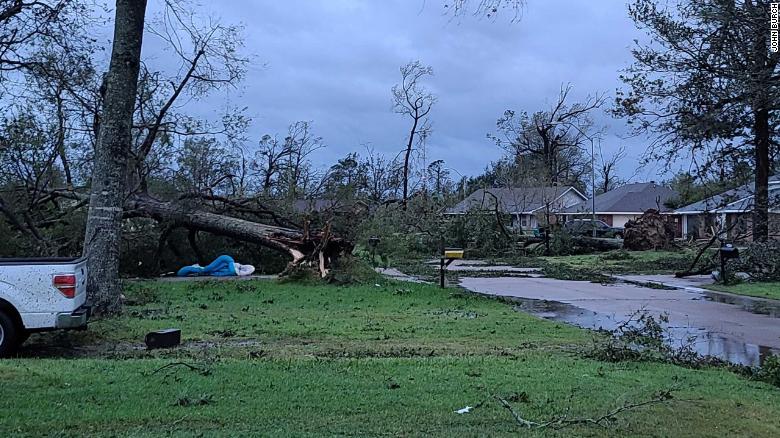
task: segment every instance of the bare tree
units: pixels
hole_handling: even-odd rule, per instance
[[[279,176],[282,170],[284,161],[290,153],[288,142],[280,142],[277,137],[266,134],[260,140],[254,159],[250,165],[254,173],[260,180],[260,185],[262,192],[265,196],[270,196],[274,188],[278,182]]]
[[[96,313],[110,314],[118,312],[120,307],[121,284],[119,280],[119,258],[125,189],[125,183],[129,154],[128,147],[131,143],[134,105],[136,94],[144,27],[146,0],[117,0],[115,17],[114,40],[110,66],[105,81],[105,96],[95,157],[85,239],[84,252],[88,257],[88,293],[93,301]]]
[[[496,16],[503,10],[508,10],[512,15],[512,22],[519,19],[522,8],[525,4],[525,0],[450,0],[444,3],[445,10],[449,11],[452,15],[457,16],[470,13],[476,16],[484,16],[488,18],[492,18]]]
[[[620,163],[626,156],[625,148],[622,145],[617,152],[606,158],[600,145],[599,144],[599,150],[600,164],[597,170],[599,179],[600,178],[597,190],[598,193],[605,193],[618,187],[626,183],[626,181],[619,177],[617,173]]]
[[[403,152],[403,181],[402,204],[405,210],[408,201],[411,157],[415,147],[420,145],[420,141],[426,138],[430,130],[428,115],[436,101],[435,96],[428,91],[421,83],[422,79],[433,74],[432,68],[424,65],[419,61],[412,61],[400,68],[402,79],[401,83],[393,86],[392,91],[394,108],[394,112],[407,116],[411,121],[411,126],[407,139],[406,146]]]
[[[604,95],[587,96],[584,101],[569,104],[567,100],[572,87],[567,85],[562,87],[556,102],[551,109],[530,114],[523,112],[518,115],[515,111],[507,110],[497,122],[498,135],[487,134],[515,160],[516,164],[529,169],[541,168],[544,180],[548,184],[564,184],[582,186],[583,179],[590,168],[583,149],[584,144],[596,135],[590,113],[601,106],[605,100]]]
[[[375,151],[370,145],[365,145],[366,155],[361,164],[365,169],[365,189],[367,198],[374,202],[381,202],[396,193],[398,187],[394,186],[392,178],[399,166],[396,161],[389,161],[383,156]]]
[[[296,199],[303,192],[304,194],[314,178],[313,170],[308,161],[308,157],[316,151],[325,147],[322,138],[314,135],[311,121],[298,121],[289,126],[287,135],[284,140],[284,148],[287,152],[284,158],[281,180],[283,196],[290,200]]]
[[[442,198],[443,198],[450,194],[452,187],[452,183],[449,170],[445,165],[444,160],[435,160],[428,165],[427,170],[429,178],[431,182],[433,194]]]

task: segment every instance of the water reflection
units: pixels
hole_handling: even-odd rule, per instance
[[[670,326],[668,342],[674,346],[688,344],[693,338],[693,348],[701,355],[716,357],[737,364],[755,366],[760,366],[769,354],[780,354],[780,350],[775,350],[769,347],[751,344],[716,332],[709,332],[703,328]],[[567,323],[589,329],[613,330],[626,319],[625,315],[599,313],[577,307],[573,305],[556,301],[509,297],[503,298],[513,303],[515,309],[546,319]],[[714,293],[703,293],[705,299],[741,306],[748,311],[760,310],[753,312],[779,317],[778,306],[752,300]]]
[[[751,298],[752,297],[738,296],[714,292],[701,292],[700,295],[706,300],[711,301],[739,306],[744,310],[754,313],[766,315],[776,318],[780,318],[780,304],[766,300]]]

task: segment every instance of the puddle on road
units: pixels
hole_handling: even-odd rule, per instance
[[[775,303],[765,300],[742,296],[737,296],[729,294],[724,294],[716,292],[700,292],[703,299],[710,301],[738,306],[747,311],[752,313],[766,315],[776,318],[780,318],[780,303]]]
[[[721,335],[717,333],[712,333],[700,328],[669,326],[670,338],[670,343],[680,345],[695,336],[694,349],[701,355],[716,357],[737,364],[752,366],[760,366],[769,354],[780,354],[780,350],[774,350],[769,347],[751,344]],[[583,328],[597,330],[614,330],[623,319],[618,320],[614,315],[599,313],[577,307],[573,305],[555,301],[510,297],[500,297],[511,303],[516,310],[526,312],[541,318],[570,324]],[[720,297],[705,297],[705,299],[719,300],[729,298],[736,302],[718,301],[738,305],[752,306],[755,300],[742,300],[736,297],[714,294]],[[758,303],[767,305],[763,310],[769,313],[759,312],[754,313],[768,314],[777,317],[780,313],[778,308],[770,303]],[[751,307],[742,307],[752,312]]]

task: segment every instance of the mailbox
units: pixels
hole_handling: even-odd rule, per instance
[[[464,250],[460,249],[445,249],[444,254],[445,255],[443,255],[445,259],[462,259],[464,256]]]
[[[459,248],[444,248],[443,241],[441,247],[442,255],[440,261],[440,287],[443,288],[445,287],[445,273],[446,267],[450,265],[454,260],[459,259],[463,259],[464,255],[464,250]]]
[[[720,272],[721,282],[724,284],[728,284],[728,276],[726,271],[727,265],[727,260],[739,258],[739,253],[738,249],[731,244],[724,244],[720,247],[719,251],[721,268]]]
[[[723,259],[732,259],[739,258],[739,250],[731,244],[725,244],[720,249],[720,254]]]

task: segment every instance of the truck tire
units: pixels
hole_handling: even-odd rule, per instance
[[[32,333],[30,331],[22,329],[17,331],[17,347],[21,346],[28,340]]]
[[[19,344],[19,329],[14,322],[14,321],[7,313],[0,309],[0,357],[6,357],[14,353]]]

